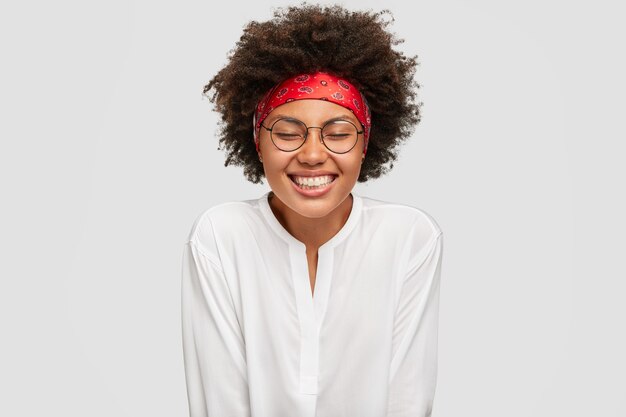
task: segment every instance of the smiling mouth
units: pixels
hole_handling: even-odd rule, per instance
[[[291,181],[295,184],[300,188],[304,190],[310,190],[321,189],[325,188],[335,181],[336,180],[338,176],[336,175],[332,175],[331,174],[332,180],[316,185],[315,184],[311,185],[298,183],[293,176],[289,175],[288,176]]]

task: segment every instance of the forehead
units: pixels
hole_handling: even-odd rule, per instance
[[[272,110],[267,117],[268,123],[281,117],[294,117],[308,124],[322,123],[329,119],[337,117],[344,117],[353,122],[358,124],[358,120],[352,111],[335,103],[318,99],[302,99],[286,103],[279,106]]]

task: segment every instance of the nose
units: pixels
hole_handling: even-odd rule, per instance
[[[321,133],[321,128],[314,127],[310,127],[304,144],[298,149],[298,159],[302,162],[306,162],[310,164],[315,164],[324,161],[327,157],[328,150],[322,142]]]

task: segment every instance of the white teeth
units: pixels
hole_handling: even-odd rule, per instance
[[[330,175],[315,177],[304,177],[292,176],[295,182],[301,185],[305,185],[310,187],[315,186],[319,186],[326,185],[333,181],[334,177]]]

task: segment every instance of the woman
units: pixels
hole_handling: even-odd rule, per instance
[[[203,212],[194,222],[185,247],[182,275],[182,319],[185,371],[191,417],[339,417],[430,417],[436,385],[438,301],[443,238],[436,220],[421,209],[359,196],[352,191],[355,184],[384,174],[383,164],[395,160],[394,146],[410,135],[419,118],[419,106],[414,103],[416,82],[412,81],[416,61],[392,49],[395,40],[385,29],[380,13],[350,12],[338,6],[326,7],[306,5],[276,11],[273,19],[265,23],[250,22],[227,64],[206,86],[222,117],[221,140],[229,150],[227,161],[242,165],[249,180],[256,183],[264,176],[272,189],[257,199],[219,204]]]

